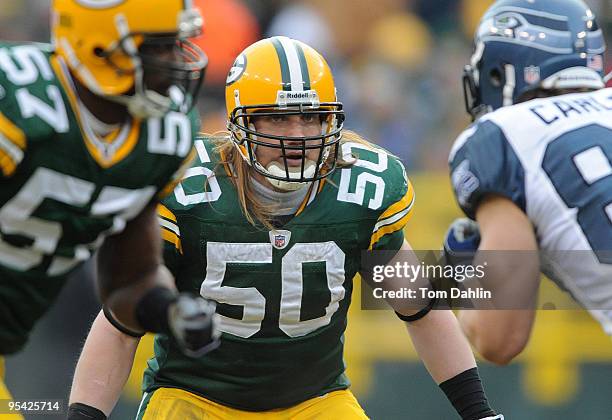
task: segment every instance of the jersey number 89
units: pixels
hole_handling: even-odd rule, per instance
[[[577,209],[577,220],[593,251],[602,264],[612,264],[612,144],[612,130],[599,125],[594,124],[566,133],[549,144],[545,153],[542,166],[560,196],[568,207]],[[559,156],[569,157],[569,161],[564,159],[559,160]]]

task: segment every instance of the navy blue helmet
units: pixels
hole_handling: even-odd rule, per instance
[[[597,89],[604,87],[604,53],[606,48],[602,30],[597,24],[593,13],[582,0],[498,0],[488,10],[483,17],[475,34],[473,55],[470,64],[465,67],[463,78],[466,108],[474,120],[487,112],[519,102],[519,98],[529,92],[538,90]]]

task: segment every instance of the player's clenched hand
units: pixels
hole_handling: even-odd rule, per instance
[[[453,265],[467,265],[471,264],[480,243],[480,234],[478,224],[470,219],[464,218],[455,219],[448,229],[444,243],[444,253],[446,264]]]
[[[185,354],[191,357],[199,357],[217,348],[220,343],[220,332],[218,328],[218,316],[215,312],[216,306],[214,302],[192,294],[185,293],[181,293],[176,301],[171,304],[168,309],[168,324],[172,334]]]

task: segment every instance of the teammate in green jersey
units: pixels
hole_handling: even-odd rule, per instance
[[[367,417],[349,390],[343,359],[343,340],[354,277],[361,268],[362,250],[388,250],[400,257],[411,253],[402,231],[413,210],[414,193],[400,160],[343,128],[344,115],[327,62],[311,47],[286,37],[274,37],[257,42],[240,54],[228,75],[226,93],[229,134],[195,140],[198,160],[159,209],[167,266],[175,275],[178,290],[193,291],[217,302],[222,334],[221,347],[198,359],[185,358],[165,335],[156,336],[155,357],[149,362],[144,381],[144,396],[138,412],[138,419],[267,419],[362,419]],[[484,396],[473,355],[451,311],[409,310],[393,302],[394,309],[400,311],[422,360],[464,419],[478,419],[495,415]],[[93,406],[108,416],[116,402],[130,370],[138,341],[119,332],[100,315],[95,321],[78,364],[70,400]]]
[[[127,331],[172,331],[186,349],[197,351],[210,340],[210,311],[200,298],[177,298],[172,277],[160,262],[161,244],[155,208],[157,201],[173,189],[191,157],[192,140],[199,127],[197,114],[191,109],[207,62],[204,53],[187,40],[201,31],[202,16],[182,0],[167,1],[157,0],[55,0],[52,7],[53,45],[0,42],[0,355],[18,352],[26,342],[31,329],[55,299],[69,274],[97,250],[100,293],[117,325]],[[201,321],[200,330],[189,331],[183,321],[193,315]]]

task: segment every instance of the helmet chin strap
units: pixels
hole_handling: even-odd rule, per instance
[[[135,78],[135,90],[134,94],[130,96],[126,95],[116,95],[118,96],[105,95],[105,98],[114,102],[119,103],[127,107],[128,111],[133,117],[142,119],[153,118],[162,118],[170,109],[172,105],[172,99],[157,92],[146,88],[143,81],[143,72],[140,68],[136,71]],[[181,90],[173,86],[169,90],[169,94],[177,94],[171,90]]]
[[[129,112],[133,117],[142,119],[151,118],[162,118],[169,110],[172,103],[171,99],[151,90],[143,90],[139,93],[137,88],[137,92],[131,96],[107,96],[108,99],[122,104],[127,107]]]
[[[516,74],[514,66],[506,63],[505,68],[505,78],[506,82],[503,88],[503,106],[508,106],[513,105],[514,101],[514,93],[516,85]]]
[[[309,184],[311,182],[292,182],[284,180],[280,180],[268,177],[267,180],[276,188],[286,191],[295,191],[300,189]],[[266,168],[266,171],[275,176],[280,177],[285,177],[287,174],[284,168],[277,162],[272,161]],[[304,165],[304,177],[311,178],[315,176],[316,164],[312,160],[306,159]],[[302,174],[301,166],[288,168],[289,178],[294,179],[300,179]]]

